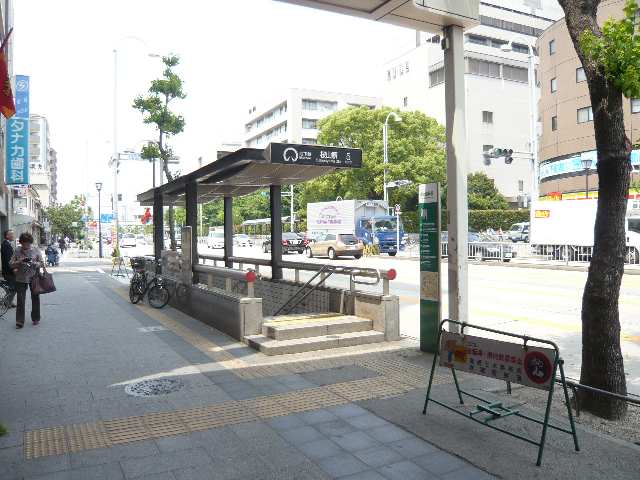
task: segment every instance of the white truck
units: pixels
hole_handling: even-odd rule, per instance
[[[590,260],[594,243],[594,228],[597,206],[597,199],[579,200],[539,201],[531,203],[531,212],[530,242],[534,252],[540,255],[549,256],[555,259],[567,259],[577,261],[586,261]],[[628,200],[626,227],[626,242],[627,246],[626,261],[630,263],[639,263],[640,257],[640,200]]]
[[[375,244],[379,246],[381,253],[386,253],[391,256],[396,256],[398,239],[400,240],[400,249],[402,250],[406,241],[401,221],[399,226],[395,215],[388,215],[388,204],[381,200],[342,200],[335,201],[311,203],[307,204],[307,228],[309,235],[314,236],[322,233],[353,234],[366,245]]]

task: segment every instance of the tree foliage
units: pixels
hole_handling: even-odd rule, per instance
[[[66,204],[60,204],[52,205],[46,209],[46,216],[51,223],[52,234],[63,237],[67,236],[74,239],[84,227],[84,223],[82,220],[84,212],[83,202],[86,200],[81,196],[75,196],[73,200]],[[72,225],[76,222],[76,226]]]
[[[378,199],[383,197],[383,148],[382,127],[391,108],[371,109],[364,107],[352,107],[332,114],[319,122],[318,144],[358,148],[363,150],[363,168],[340,171],[317,179],[300,186],[299,205],[305,205],[309,202],[334,200],[338,196],[347,199]],[[417,184],[437,181],[444,183],[446,177],[445,154],[444,146],[445,138],[445,129],[435,120],[418,111],[414,112],[402,112],[402,122],[389,121],[388,181],[405,179],[413,181],[413,185],[397,188],[389,189],[390,204],[399,203],[404,211],[417,210]]]
[[[580,46],[585,57],[597,68],[603,70],[607,80],[613,84],[626,98],[640,98],[640,40],[637,19],[638,5],[636,0],[627,0],[624,10],[624,17],[620,20],[609,18],[603,25],[599,35],[591,30],[584,30],[580,36]]]
[[[169,161],[173,156],[173,150],[168,143],[168,139],[184,131],[185,121],[183,117],[171,111],[169,107],[172,101],[186,98],[183,88],[183,83],[180,77],[175,73],[174,68],[179,65],[181,59],[176,55],[163,56],[162,61],[165,67],[161,78],[153,80],[146,96],[140,95],[134,99],[133,108],[139,111],[143,116],[143,123],[153,125],[158,135],[158,140],[154,142],[149,142],[141,148],[141,158],[149,160],[159,160],[161,168],[166,177],[167,181],[173,180],[177,173],[170,170]],[[170,230],[171,248],[176,248],[174,225],[174,209],[170,206],[168,218]]]
[[[503,210],[508,208],[508,203],[505,198],[498,190],[495,186],[494,181],[488,177],[485,173],[479,172],[468,174],[468,198],[469,210]]]

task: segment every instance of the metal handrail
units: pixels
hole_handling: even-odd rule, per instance
[[[204,265],[194,265],[194,272],[208,274],[213,274],[221,277],[239,281],[252,282],[256,280],[255,272],[251,270],[246,271],[242,270],[227,268]],[[253,273],[253,275],[249,274]]]
[[[295,308],[319,287],[323,285],[328,277],[334,272],[327,268],[327,264],[318,271],[284,303],[273,315],[276,316],[283,312],[286,314],[290,313]],[[309,286],[312,287],[300,297],[296,298],[301,293]],[[320,281],[314,285],[311,283],[319,276],[321,276]],[[326,276],[322,275],[327,272]]]

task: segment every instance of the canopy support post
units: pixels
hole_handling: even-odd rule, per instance
[[[153,207],[153,215],[154,237],[154,256],[158,266],[160,264],[162,252],[164,248],[164,235],[163,200],[162,193],[158,190],[154,190]]]
[[[233,209],[232,207],[234,198],[225,196],[224,199],[224,261],[227,268],[233,268],[233,263],[230,259],[233,255]]]
[[[192,270],[193,272],[193,267],[198,264],[199,259],[198,254],[198,201],[197,197],[198,193],[198,185],[196,181],[192,181],[187,183],[185,190],[186,216],[186,225],[191,227],[191,248]],[[197,283],[197,275],[194,271],[193,278],[193,283]]]
[[[271,257],[272,279],[279,280],[283,279],[282,262],[282,210],[281,185],[270,185],[270,203],[271,225]]]

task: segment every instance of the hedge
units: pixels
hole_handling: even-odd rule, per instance
[[[475,210],[469,211],[469,230],[476,231],[482,231],[491,228],[495,230],[501,229],[505,232],[513,223],[528,222],[530,218],[530,211],[527,209],[509,210]],[[419,228],[419,223],[418,212],[404,212],[402,216],[405,231],[411,233],[417,233]],[[447,230],[447,213],[443,209],[442,214],[442,230]]]

